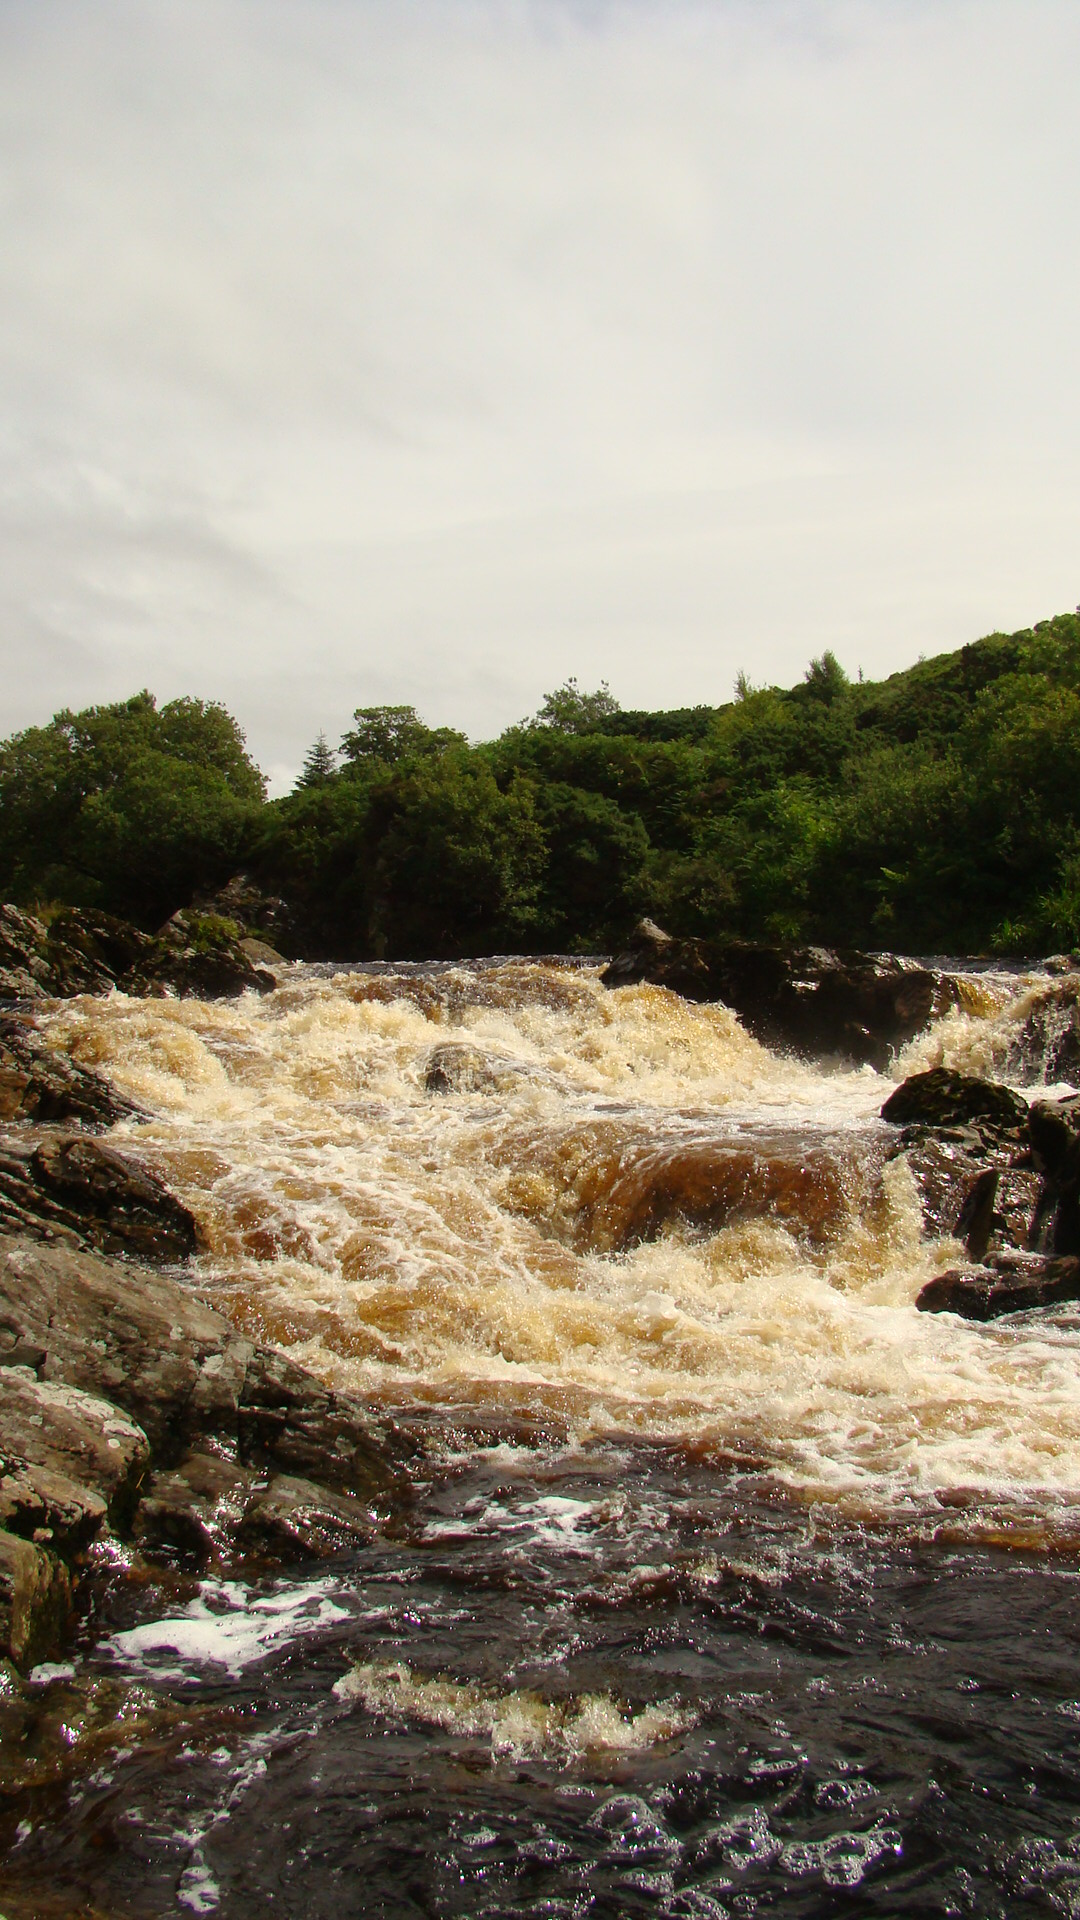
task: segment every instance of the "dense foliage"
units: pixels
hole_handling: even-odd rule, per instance
[[[292,795],[268,804],[235,723],[218,707],[182,700],[157,710],[150,696],[76,715],[65,713],[0,745],[0,892],[22,902],[48,897],[110,907],[150,925],[242,864],[291,907],[299,949],[313,954],[414,956],[505,950],[608,949],[644,910],[674,930],[926,950],[1041,950],[1080,943],[1080,618],[1069,614],[1010,636],[996,634],[876,683],[852,682],[827,652],[793,689],[755,688],[741,674],[731,703],[660,713],[622,712],[606,687],[586,694],[572,681],[548,695],[536,717],[475,748],[450,729],[428,729],[411,707],[358,709],[336,753],[320,735]]]

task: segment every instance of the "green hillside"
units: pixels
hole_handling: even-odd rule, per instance
[[[643,911],[679,933],[719,933],[927,951],[1048,951],[1080,943],[1080,617],[1067,614],[1013,635],[996,634],[877,682],[851,682],[827,652],[793,689],[753,688],[744,679],[730,704],[654,713],[620,711],[606,690],[586,695],[571,682],[548,697],[536,718],[476,747],[449,729],[427,729],[411,709],[359,709],[338,753],[317,742],[295,793],[268,804],[234,721],[218,707],[188,700],[157,709],[150,697],[57,719],[0,745],[0,892],[25,904],[44,897],[109,908],[151,924],[243,864],[292,907],[298,948],[313,954],[439,955],[501,950],[609,949]]]

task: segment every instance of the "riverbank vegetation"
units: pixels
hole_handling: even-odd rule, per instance
[[[792,689],[756,688],[741,674],[730,702],[657,713],[622,710],[606,687],[588,694],[571,681],[547,697],[535,717],[475,746],[451,728],[429,728],[411,708],[360,708],[337,750],[320,735],[292,794],[271,803],[236,722],[220,706],[191,698],[157,706],[151,695],[56,718],[0,743],[0,896],[28,905],[45,899],[116,912],[150,929],[195,896],[210,897],[240,866],[285,903],[295,951],[309,957],[458,955],[496,951],[608,950],[643,912],[677,932],[933,951],[1043,951],[1080,942],[1080,616],[1064,615],[1013,635],[995,634],[877,682],[852,681],[827,651]]]

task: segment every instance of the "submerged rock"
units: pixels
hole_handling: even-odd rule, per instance
[[[49,1048],[27,1017],[0,1016],[0,1121],[29,1119],[41,1122],[78,1121],[83,1127],[106,1128],[121,1120],[141,1117],[138,1108],[115,1090],[101,1075],[79,1066]]]
[[[983,1264],[949,1270],[927,1283],[917,1297],[916,1306],[922,1312],[952,1312],[972,1320],[985,1321],[1021,1311],[1080,1300],[1080,1257],[1054,1258],[1005,1252],[989,1256]]]
[[[601,976],[604,986],[615,987],[646,981],[668,987],[694,1001],[721,1001],[736,1013],[756,1039],[773,1050],[794,1052],[810,1059],[834,1058],[883,1070],[892,1054],[956,1001],[956,984],[945,974],[909,965],[891,956],[813,947],[787,948],[738,940],[676,940],[644,922],[632,947],[615,958]]]
[[[520,1071],[511,1063],[498,1062],[480,1048],[467,1043],[448,1042],[435,1047],[429,1055],[424,1068],[423,1083],[425,1090],[432,1093],[452,1093],[496,1090],[500,1083],[500,1072],[503,1079],[510,1075],[517,1077]]]
[[[157,1176],[128,1155],[85,1135],[7,1128],[0,1131],[0,1231],[25,1233],[143,1260],[174,1262],[185,1260],[196,1250],[198,1239],[194,1218]]]

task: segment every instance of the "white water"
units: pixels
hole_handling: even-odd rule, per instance
[[[1080,1343],[1056,1328],[981,1327],[914,1311],[919,1288],[958,1256],[955,1245],[922,1243],[914,1187],[902,1161],[880,1165],[886,1130],[875,1118],[890,1085],[870,1070],[829,1075],[767,1054],[724,1009],[691,1006],[648,985],[607,993],[591,973],[517,964],[434,976],[292,975],[270,996],[223,1003],[86,999],[65,1004],[50,1021],[50,1039],[156,1113],[150,1125],[122,1130],[196,1213],[208,1245],[192,1276],[241,1327],[285,1346],[330,1381],[392,1406],[439,1403],[541,1416],[572,1436],[607,1431],[679,1441],[744,1460],[793,1493],[870,1519],[969,1507],[1044,1539],[1048,1514],[1080,1503]],[[894,1076],[940,1061],[999,1072],[1027,986],[972,981],[967,1006],[909,1047]],[[422,1075],[433,1045],[469,1041],[490,1057],[490,1084],[470,1093],[425,1093]]]

